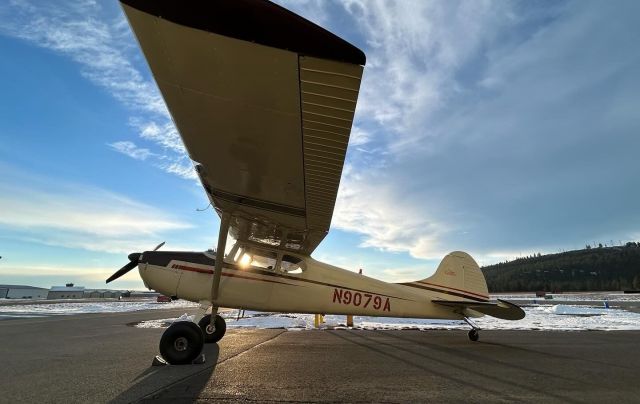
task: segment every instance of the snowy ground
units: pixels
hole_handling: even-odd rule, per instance
[[[69,301],[50,303],[39,302],[32,304],[24,304],[24,300],[18,304],[12,305],[6,304],[0,305],[0,320],[16,318],[34,318],[61,315],[67,315],[97,313],[126,312],[155,309],[162,309],[177,308],[184,307],[187,311],[197,306],[193,303],[180,300],[169,303],[158,303],[153,299],[142,299],[133,301],[92,301],[88,302],[78,301]]]
[[[508,321],[485,317],[475,320],[476,324],[483,329],[542,330],[640,330],[640,314],[614,307],[617,303],[640,302],[640,296],[615,293],[600,293],[596,294],[577,294],[555,295],[553,300],[535,299],[535,295],[501,295],[492,297],[522,302],[527,316],[521,321]],[[88,301],[40,302],[36,304],[8,304],[5,300],[0,307],[0,320],[92,313],[125,312],[154,309],[173,309],[184,308],[185,313],[193,314],[197,305],[180,300],[169,303],[157,303],[151,299],[129,301]],[[227,320],[227,328],[282,328],[294,330],[314,329],[314,316],[307,314],[286,314],[253,312],[247,311],[244,318],[237,320],[237,309],[222,313]],[[469,329],[464,322],[444,320],[428,320],[356,316],[354,320],[355,328],[370,329]],[[322,328],[336,328],[345,327],[346,316],[328,315]],[[174,319],[141,322],[137,327],[167,327]],[[612,308],[604,308],[605,299],[611,304]]]
[[[474,321],[481,329],[494,330],[558,330],[562,331],[581,330],[640,330],[640,314],[617,309],[606,309],[602,307],[590,307],[582,305],[525,306],[526,317],[522,320],[516,321],[509,321],[486,317]],[[282,328],[290,330],[314,329],[314,315],[304,314],[286,314],[253,312],[247,311],[244,318],[236,320],[238,313],[236,309],[222,314],[226,319],[228,328]],[[355,316],[354,321],[354,328],[361,329],[469,329],[468,325],[462,321],[409,319]],[[330,315],[325,317],[325,322],[321,328],[345,328],[345,316]],[[167,327],[176,319],[165,319],[141,322],[136,326],[142,328],[152,328]]]
[[[590,292],[588,293],[576,293],[548,294],[549,299],[537,297],[532,293],[510,294],[499,294],[491,295],[492,298],[497,298],[512,301],[526,301],[534,304],[537,303],[559,303],[574,302],[597,303],[601,303],[606,300],[610,302],[640,302],[640,294],[626,294],[622,292]]]

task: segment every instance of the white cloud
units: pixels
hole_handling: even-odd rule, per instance
[[[417,210],[403,199],[402,195],[394,193],[393,189],[388,186],[382,186],[386,179],[381,176],[375,181],[371,181],[371,177],[361,175],[354,172],[351,166],[346,166],[340,186],[332,223],[332,227],[364,235],[361,247],[372,247],[391,252],[408,252],[412,257],[428,259],[438,258],[444,255],[437,237],[445,231],[443,225],[434,220],[430,220],[423,212]]]
[[[424,279],[430,276],[435,272],[435,268],[430,271],[426,270],[424,265],[419,265],[415,266],[383,269],[381,272],[380,279],[390,282],[398,283],[405,282],[410,282]]]
[[[103,281],[115,271],[114,268],[108,267],[96,267],[89,264],[83,266],[73,265],[15,265],[3,266],[2,271],[3,275],[19,276],[27,274],[37,274],[43,276],[68,276],[66,277],[76,276],[79,274],[96,278]]]
[[[189,158],[186,150],[177,130],[172,122],[168,121],[162,124],[155,121],[143,121],[139,119],[132,119],[129,124],[138,131],[140,137],[154,142],[164,150],[163,154],[155,156],[154,164],[167,172],[189,180],[199,180],[192,162]]]
[[[186,166],[190,164],[181,140],[171,120],[164,102],[154,82],[146,73],[146,67],[136,67],[132,61],[141,53],[121,12],[105,21],[103,5],[98,2],[88,0],[58,5],[48,5],[36,2],[14,0],[0,7],[0,33],[21,39],[66,56],[78,64],[82,75],[107,92],[137,115],[130,122],[142,139],[161,149],[157,152],[145,148],[131,147],[134,143],[127,139],[109,145],[115,149],[135,159],[153,161],[154,165],[170,173],[189,179],[195,178],[184,170],[176,169],[177,166]],[[162,160],[171,160],[169,164]]]
[[[153,82],[145,78],[130,62],[130,55],[124,54],[116,45],[111,22],[100,20],[101,8],[95,1],[82,1],[67,4],[63,7],[55,6],[45,7],[41,4],[25,1],[9,3],[0,9],[0,32],[28,41],[36,45],[64,54],[79,64],[83,75],[98,85],[105,88],[117,99],[130,107],[162,115],[167,113],[165,105]]]
[[[154,121],[145,121],[138,119],[132,119],[129,124],[138,131],[140,137],[144,139],[153,141],[165,149],[172,151],[179,155],[186,155],[186,150],[178,132],[173,123],[169,121],[161,123]]]
[[[490,259],[494,251],[514,251],[532,245],[580,245],[582,241],[599,235],[636,234],[640,219],[636,211],[640,198],[636,178],[638,141],[637,106],[639,53],[635,49],[637,3],[569,2],[539,4],[481,1],[468,2],[384,1],[347,0],[331,2],[313,1],[283,2],[306,17],[335,31],[348,32],[363,45],[368,57],[351,143],[349,169],[345,172],[332,226],[363,235],[363,245],[390,251],[404,251],[415,257],[440,257],[450,249],[474,250]],[[93,2],[73,3],[71,11],[56,7],[39,8],[34,3],[13,1],[0,8],[0,31],[69,56],[82,66],[84,75],[141,114],[130,122],[143,139],[161,150],[151,162],[170,172],[192,179],[194,174],[156,88],[130,61],[140,54],[121,15],[110,24],[98,21],[100,6]],[[347,12],[334,14],[340,7]]]
[[[442,239],[457,227],[438,217],[442,210],[440,201],[435,197],[423,198],[424,190],[429,187],[428,173],[398,173],[397,167],[403,164],[404,156],[413,154],[416,141],[435,134],[428,121],[446,106],[451,98],[463,90],[458,78],[459,71],[472,61],[506,29],[514,25],[514,16],[509,3],[476,2],[373,1],[346,0],[339,2],[347,12],[351,30],[360,34],[366,42],[367,61],[351,141],[350,162],[344,172],[332,223],[333,227],[363,235],[362,247],[374,247],[385,251],[406,252],[415,258],[440,259],[450,248]],[[313,13],[324,14],[330,6],[325,3],[325,9],[296,9],[309,19],[318,20]],[[333,19],[326,19],[327,24],[332,24]]]
[[[505,28],[512,24],[513,18],[509,3],[478,2],[375,1],[346,0],[342,3],[354,20],[355,29],[359,30],[368,43],[366,51],[368,58],[359,100],[357,118],[364,121],[372,119],[386,128],[390,144],[397,147],[416,137],[422,137],[430,130],[422,124],[433,114],[445,106],[451,94],[461,90],[455,76],[467,61],[471,60]]]
[[[156,155],[147,149],[137,147],[133,142],[127,141],[121,141],[107,144],[115,150],[132,158],[140,160],[146,160],[148,157]]]
[[[177,161],[179,162],[174,162],[167,164],[163,166],[164,170],[168,172],[176,175],[181,177],[185,179],[196,180],[199,178],[195,170],[193,165],[190,161],[188,162],[183,162]]]
[[[349,145],[352,147],[361,146],[367,144],[370,140],[372,135],[367,131],[357,125],[354,124],[351,131],[349,141]]]
[[[471,250],[487,263],[512,256],[510,251],[537,252],[536,246],[580,248],[588,240],[604,233],[615,240],[637,232],[640,220],[636,207],[640,200],[636,177],[639,123],[631,105],[638,104],[638,70],[640,59],[631,39],[639,31],[631,16],[639,10],[636,2],[623,2],[618,6],[597,2],[567,2],[544,6],[497,2],[376,2],[344,1],[363,37],[370,40],[356,123],[370,131],[367,152],[378,150],[380,155],[366,159],[351,150],[351,172],[345,172],[333,226],[364,235],[364,245],[395,251],[408,251],[413,257],[434,257],[453,249]],[[383,155],[384,165],[370,163]],[[603,27],[601,20],[617,21]]]
[[[54,285],[63,285],[69,282],[73,282],[77,286],[84,286],[88,288],[113,288],[121,290],[129,289],[130,290],[136,289],[141,290],[145,289],[143,282],[138,275],[137,271],[132,271],[125,275],[113,284],[105,285],[105,280],[119,269],[118,264],[112,267],[104,266],[95,266],[90,263],[83,265],[36,265],[26,264],[4,264],[0,269],[0,276],[6,279],[12,279],[12,282],[48,288]],[[125,256],[122,265],[127,261]]]
[[[21,176],[13,176],[21,179],[18,186],[0,182],[0,212],[10,212],[0,216],[0,225],[6,232],[10,231],[14,234],[14,238],[51,245],[115,253],[127,253],[137,249],[149,249],[172,232],[193,227],[193,226],[153,207],[98,188],[74,184],[66,184],[55,181],[34,180]],[[55,183],[56,187],[52,188],[49,183]]]

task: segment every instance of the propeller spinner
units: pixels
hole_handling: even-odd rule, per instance
[[[127,256],[130,262],[125,265],[106,280],[106,284],[110,282],[117,279],[127,273],[138,265],[142,253],[132,253]],[[162,242],[151,251],[155,251],[162,247],[166,242]]]

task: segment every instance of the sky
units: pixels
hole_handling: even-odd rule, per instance
[[[367,60],[348,152],[329,235],[311,256],[319,260],[389,281],[408,281],[429,277],[447,252],[464,249],[483,266],[525,255],[583,248],[587,244],[617,244],[640,239],[640,28],[638,1],[463,1],[285,0],[277,2],[349,41],[367,53]],[[88,287],[104,287],[104,280],[125,263],[130,252],[147,250],[166,240],[165,250],[204,250],[215,245],[219,220],[209,205],[146,64],[117,1],[50,1],[8,0],[0,3],[0,77],[0,279],[0,283],[48,286],[70,282]],[[110,285],[114,288],[144,288],[135,270]]]

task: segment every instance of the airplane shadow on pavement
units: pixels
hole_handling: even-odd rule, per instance
[[[198,396],[214,373],[219,357],[219,344],[205,344],[203,351],[206,363],[195,365],[151,366],[139,374],[132,380],[129,388],[118,395],[109,403],[126,403],[153,400],[160,398],[175,401],[190,400]]]
[[[482,358],[467,351],[460,352],[456,349],[444,347],[436,344],[405,337],[387,331],[355,332],[349,330],[342,333],[333,333],[333,335],[370,350],[431,374],[436,375],[452,383],[466,386],[476,391],[481,391],[485,394],[510,401],[519,401],[519,395],[513,395],[505,389],[505,386],[525,391],[529,394],[553,401],[569,403],[579,402],[569,397],[550,391],[542,392],[539,386],[533,386],[521,381],[505,375],[515,371],[515,366],[503,362],[493,361],[489,358]],[[491,374],[487,372],[489,363],[506,368],[508,371]],[[517,368],[529,372],[533,371],[539,375],[548,375],[535,369]],[[389,338],[403,340],[411,344],[404,344],[393,343]]]

